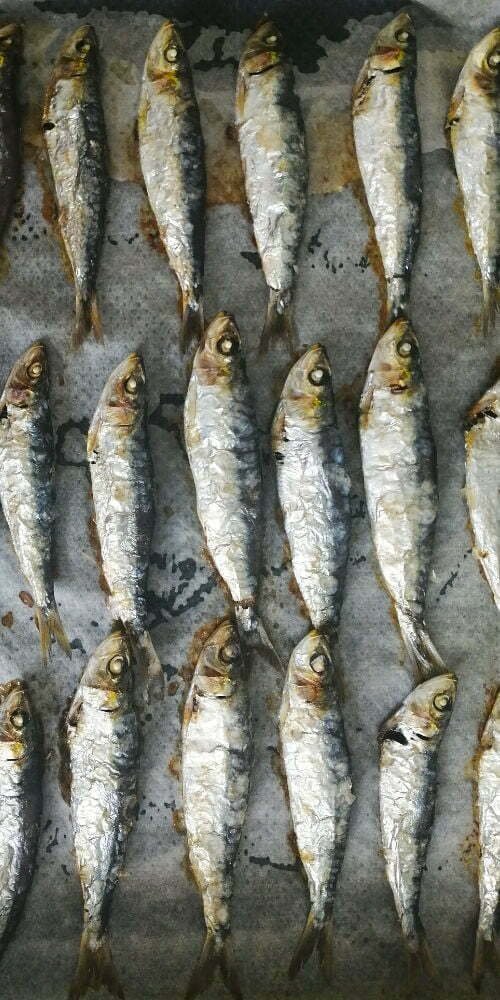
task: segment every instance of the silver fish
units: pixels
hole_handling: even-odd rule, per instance
[[[182,773],[184,809],[190,864],[201,895],[207,932],[202,952],[190,980],[185,1000],[190,1000],[209,986],[218,967],[233,996],[240,999],[242,995],[230,955],[230,907],[233,890],[233,872],[247,807],[251,751],[250,713],[246,670],[236,628],[227,618],[219,625],[205,644],[198,661],[184,710],[182,729]]]
[[[485,951],[490,950],[496,942],[495,933],[499,913],[500,895],[500,689],[483,731],[481,738],[477,777],[477,795],[479,826],[479,843],[481,852],[479,866],[479,884],[480,906],[473,966],[473,980],[478,989],[482,978]]]
[[[88,432],[87,451],[90,468],[96,525],[101,550],[103,574],[109,591],[109,605],[113,618],[122,622],[129,633],[140,665],[148,670],[151,687],[156,695],[161,696],[163,689],[163,671],[147,628],[147,580],[151,539],[154,523],[154,507],[151,460],[147,432],[146,376],[142,360],[138,354],[132,353],[112,371],[104,388]]]
[[[280,732],[282,753],[287,780],[291,812],[298,850],[307,875],[311,907],[303,933],[290,965],[290,975],[294,976],[317,947],[321,966],[326,977],[331,980],[331,920],[336,886],[344,855],[351,806],[353,801],[349,759],[339,701],[334,682],[334,671],[328,641],[314,629],[297,646],[292,653],[285,682],[280,715]]]
[[[185,348],[191,339],[200,339],[203,332],[203,289],[206,185],[204,147],[199,111],[188,56],[179,31],[173,22],[165,21],[150,46],[144,69],[138,117],[139,148],[142,171],[149,199],[170,264],[178,280],[182,295],[183,320],[182,339]]]
[[[20,118],[17,97],[17,80],[22,51],[22,29],[20,25],[11,23],[0,27],[0,237],[2,236],[10,218],[21,174],[20,127]]]
[[[244,363],[241,340],[234,320],[228,313],[219,312],[206,330],[204,341],[195,356],[184,408],[184,427],[186,448],[196,489],[197,511],[215,567],[229,590],[239,625],[246,634],[258,633],[264,645],[271,646],[256,612],[257,586],[262,518],[261,502],[262,486],[258,430]]]
[[[420,231],[421,187],[420,139],[415,97],[415,82],[417,66],[416,36],[409,14],[402,13],[385,26],[377,35],[354,88],[352,109],[355,149],[368,203],[373,219],[387,284],[387,308],[388,322],[408,311],[410,282]]]
[[[307,350],[293,366],[286,380],[272,425],[272,445],[276,462],[278,491],[291,551],[293,570],[312,624],[317,629],[336,629],[339,623],[350,531],[350,480],[346,469],[343,449],[336,421],[330,364],[325,349],[319,343]]]
[[[295,94],[293,70],[286,56],[282,36],[272,20],[265,18],[247,40],[239,64],[236,103],[236,119],[247,199],[252,217],[256,242],[269,292],[268,310],[260,344],[265,349],[272,337],[285,336],[293,342],[293,327],[291,315],[292,294],[298,268],[298,258],[302,236],[306,203],[308,172],[304,127],[299,100]]]
[[[29,695],[23,682],[16,680],[0,686],[0,955],[2,955],[22,911],[34,872],[41,819],[42,801],[43,750],[41,728],[31,706]]]
[[[474,550],[492,591],[496,606],[500,611],[500,379],[483,396],[469,412],[465,437],[466,459],[466,496],[474,538]]]
[[[48,358],[43,344],[35,343],[23,353],[12,369],[0,400],[0,499],[21,569],[33,593],[35,604],[35,619],[38,628],[43,662],[46,662],[51,650],[51,636],[55,638],[67,655],[71,657],[71,648],[63,628],[54,596],[52,561],[52,537],[55,514],[54,505],[54,443],[49,403]]]
[[[422,875],[433,824],[437,784],[437,760],[440,743],[450,718],[456,695],[456,678],[451,674],[443,674],[427,680],[415,688],[407,697],[401,706],[384,724],[380,732],[380,781],[379,790],[381,837],[387,877],[391,886],[404,940],[408,950],[411,966],[421,965],[430,976],[434,971],[419,912]]]
[[[373,539],[384,582],[393,601],[402,637],[413,663],[425,677],[433,669],[444,670],[444,665],[427,632],[424,620],[425,602],[438,500],[437,493],[434,443],[429,418],[427,394],[422,374],[418,344],[408,322],[402,318],[395,321],[378,342],[371,360],[360,404],[360,436],[365,492]]]
[[[70,1000],[77,1000],[91,988],[107,987],[114,996],[123,998],[124,994],[114,966],[108,938],[108,920],[114,889],[123,866],[127,840],[135,819],[137,803],[138,726],[132,695],[133,682],[131,652],[125,632],[121,629],[112,631],[93,653],[84,672],[68,713],[66,730],[71,774],[70,799],[75,851],[83,898],[83,926],[78,963],[69,994]]]
[[[463,198],[466,221],[473,247],[481,272],[483,292],[483,330],[486,334],[494,325],[499,300],[500,256],[500,27],[496,27],[472,48],[460,74],[453,94],[446,122],[454,158],[457,175]]]
[[[94,29],[88,24],[76,29],[65,42],[60,52],[47,89],[43,111],[42,127],[52,173],[58,212],[58,225],[73,275],[76,295],[76,318],[72,344],[77,347],[91,330],[96,340],[103,339],[96,297],[96,284],[105,220],[106,202],[108,189],[106,139],[105,127],[99,88],[98,43]]]

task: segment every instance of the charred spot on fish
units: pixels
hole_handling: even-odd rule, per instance
[[[276,462],[280,462],[284,461],[284,457],[283,453],[279,452],[274,452],[274,457]]]
[[[46,132],[50,131],[55,128],[55,123],[51,121],[44,121],[42,125],[42,129],[45,133]]]
[[[310,382],[315,386],[319,386],[323,385],[327,382],[329,375],[328,370],[319,366],[313,369],[312,369],[308,376]]]
[[[398,383],[393,383],[389,386],[391,394],[398,394],[404,392],[407,388],[407,384],[403,382],[396,382]]]
[[[427,742],[431,740],[432,736],[427,735],[420,732],[416,732],[416,736],[420,739]]]
[[[469,430],[478,424],[484,423],[487,418],[497,419],[498,414],[492,408],[487,407],[477,412],[472,412],[465,422],[465,429]]]
[[[236,338],[225,335],[218,340],[217,344],[217,348],[220,353],[225,356],[233,356],[239,349],[239,344]]]
[[[381,741],[388,741],[395,742],[403,746],[408,746],[408,740],[404,734],[399,730],[395,729],[391,729],[386,731],[382,734]]]

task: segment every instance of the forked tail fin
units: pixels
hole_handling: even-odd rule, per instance
[[[438,673],[446,672],[446,667],[440,655],[432,642],[424,624],[418,621],[406,610],[396,605],[395,609],[404,644],[413,665],[418,671],[420,677],[424,680]]]
[[[187,1000],[192,1000],[208,988],[212,982],[217,968],[219,968],[224,982],[226,986],[235,1000],[242,1000],[242,993],[236,972],[231,960],[230,947],[230,937],[218,940],[212,932],[208,931],[206,936],[201,954],[191,975],[185,996]]]
[[[78,963],[68,995],[68,1000],[78,1000],[86,994],[89,989],[98,990],[105,986],[110,994],[120,1000],[124,1000],[124,993],[115,968],[108,939],[106,933],[98,939],[85,928],[81,939]]]
[[[183,309],[181,335],[181,348],[185,353],[192,342],[197,343],[201,341],[204,330],[204,320],[203,307],[201,299],[197,301],[190,298],[183,294]]]
[[[260,617],[257,615],[253,606],[236,604],[235,611],[240,637],[245,647],[255,648],[269,658],[275,667],[282,671],[283,667],[281,660]]]
[[[494,964],[498,973],[500,973],[500,958],[498,952],[498,946],[496,940],[487,940],[482,932],[478,928],[476,938],[472,970],[472,980],[475,988],[478,992],[480,989],[484,971],[485,960],[489,958]]]
[[[284,292],[269,287],[269,296],[266,317],[260,341],[259,349],[260,353],[266,353],[272,341],[279,340],[285,340],[288,344],[291,354],[295,348],[295,331],[292,314],[291,295],[290,291]]]
[[[333,979],[332,936],[331,923],[322,924],[317,922],[311,909],[289,966],[288,974],[290,978],[294,978],[306,963],[316,949],[317,949],[320,967],[326,981],[331,983]]]
[[[135,651],[139,668],[144,675],[145,683],[145,692],[148,699],[152,697],[157,700],[163,699],[164,693],[164,675],[161,663],[155,649],[149,631],[144,631],[141,635],[132,637],[132,641]]]
[[[35,620],[38,628],[39,634],[42,658],[43,663],[46,665],[51,654],[52,637],[54,637],[67,656],[71,659],[71,647],[63,626],[57,607],[54,603],[50,608],[43,608],[39,606],[35,606]]]
[[[496,282],[486,277],[483,280],[483,298],[482,321],[482,331],[485,336],[493,332],[496,321],[496,315],[499,310],[500,301],[499,288]]]
[[[83,297],[77,290],[76,295],[76,305],[75,326],[72,341],[72,346],[76,349],[80,347],[84,339],[92,332],[95,340],[101,343],[103,339],[101,321],[95,292],[88,298]]]

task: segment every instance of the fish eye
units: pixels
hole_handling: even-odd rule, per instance
[[[178,55],[178,49],[176,45],[172,45],[166,48],[164,53],[165,59],[169,62],[173,63],[177,61]]]
[[[12,43],[12,36],[7,36],[2,40],[2,44],[5,45],[10,46]]]
[[[234,338],[227,335],[222,336],[217,343],[217,348],[220,353],[226,356],[230,356],[236,353],[238,349],[238,341]]]
[[[111,658],[107,665],[107,669],[109,673],[113,678],[117,678],[121,676],[126,665],[126,662],[124,657],[120,655],[116,655]]]
[[[319,367],[315,367],[309,374],[309,380],[313,385],[318,386],[325,384],[328,378],[328,372],[325,368]]]
[[[138,385],[137,379],[133,376],[130,376],[125,383],[125,389],[129,394],[134,395],[137,393]]]
[[[22,730],[26,724],[29,720],[28,713],[18,708],[10,717],[10,721],[13,727],[18,730]]]
[[[402,30],[397,31],[395,36],[397,41],[402,43],[407,42],[410,36],[408,31],[405,29],[400,29]]]
[[[270,33],[265,39],[266,44],[271,45],[273,45],[277,43],[278,39],[278,35],[275,33]]]
[[[491,52],[487,58],[487,62],[491,69],[497,69],[500,63],[500,48],[497,47]]]
[[[441,712],[445,711],[451,707],[451,700],[449,696],[445,694],[439,694],[434,697],[433,704],[436,709]]]
[[[401,357],[407,357],[411,355],[413,347],[412,342],[408,339],[402,339],[397,346],[397,350]]]
[[[77,41],[75,45],[75,49],[80,53],[84,55],[88,53],[90,49],[90,44],[87,39],[82,39]]]
[[[42,373],[43,369],[42,363],[38,361],[34,361],[28,368],[28,374],[31,379],[38,379]]]
[[[220,649],[220,657],[223,662],[227,664],[233,663],[239,659],[240,652],[238,643],[235,641],[229,641]]]
[[[309,663],[311,668],[315,673],[319,675],[323,675],[326,671],[328,665],[328,661],[326,655],[319,653],[315,653],[310,659]]]

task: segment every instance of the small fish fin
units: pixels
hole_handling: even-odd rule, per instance
[[[148,701],[151,696],[156,700],[162,700],[164,695],[164,675],[161,663],[155,649],[149,632],[145,630],[142,634],[135,638],[134,645],[139,667],[144,672],[146,685],[145,690],[145,694]]]
[[[227,938],[222,942],[218,942],[214,934],[208,931],[206,936],[201,954],[191,975],[185,996],[186,1000],[192,1000],[207,989],[212,983],[216,970],[219,966],[224,982],[235,1000],[242,1000],[242,994],[237,975],[231,960],[229,948],[229,939]]]
[[[88,298],[84,298],[77,290],[76,294],[75,313],[75,326],[72,341],[72,345],[74,349],[78,349],[91,331],[97,343],[103,340],[101,321],[95,292]]]
[[[476,936],[475,948],[472,969],[472,979],[475,989],[479,992],[483,976],[486,959],[490,960],[498,972],[500,972],[500,959],[498,951],[498,942],[495,940],[487,940],[482,933],[478,930]]]
[[[496,315],[500,307],[500,297],[498,285],[484,278],[483,283],[483,298],[482,321],[482,330],[484,337],[493,332],[496,321]]]
[[[309,959],[315,950],[317,950],[321,970],[327,981],[331,983],[333,974],[332,947],[332,933],[331,924],[324,925],[318,924],[311,909],[289,967],[288,974],[291,979],[296,976]]]
[[[412,940],[411,948],[408,953],[408,976],[410,991],[412,994],[416,990],[417,984],[422,976],[436,983],[440,979],[421,923],[418,928],[416,940]]]
[[[78,963],[68,995],[68,1000],[78,1000],[86,994],[89,989],[98,990],[102,987],[106,987],[110,994],[120,1000],[124,1000],[124,992],[115,968],[108,939],[106,934],[97,939],[86,928],[82,935]]]
[[[277,652],[261,619],[255,612],[254,608],[250,606],[235,605],[235,613],[239,629],[240,636],[245,647],[254,648],[258,650],[270,659],[274,666],[283,672],[283,665]]]
[[[431,640],[426,628],[422,623],[416,622],[410,613],[396,605],[395,609],[403,641],[413,666],[417,669],[421,678],[426,679],[435,674],[446,672],[445,664]]]
[[[398,318],[408,316],[409,302],[409,277],[394,276],[388,280],[387,284],[386,325],[388,327]]]
[[[39,634],[42,657],[42,661],[46,665],[51,654],[51,640],[53,636],[69,658],[71,658],[71,647],[63,626],[56,605],[47,609],[39,606],[35,606],[35,619]]]
[[[290,292],[281,292],[270,287],[266,318],[260,341],[259,350],[261,354],[266,353],[271,343],[276,340],[285,340],[288,344],[291,355],[295,349],[295,332],[292,314]]]
[[[199,343],[203,337],[204,329],[204,320],[203,307],[201,301],[194,301],[183,296],[183,307],[181,337],[181,347],[183,352],[186,352],[192,342]]]

